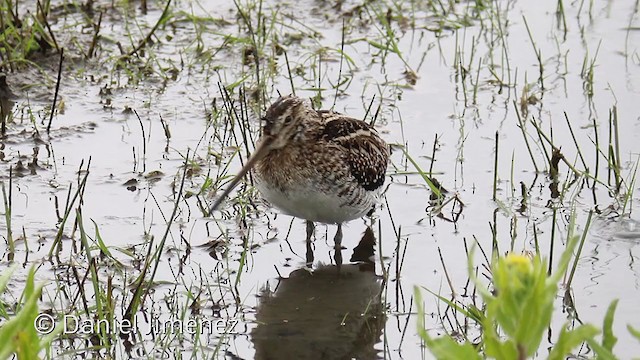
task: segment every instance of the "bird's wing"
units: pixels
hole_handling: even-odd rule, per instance
[[[348,117],[332,112],[325,112],[321,114],[325,121],[324,128],[321,136],[323,140],[336,144],[345,149],[345,159],[349,166],[352,175],[365,190],[372,191],[377,189],[384,184],[389,157],[389,150],[388,146],[379,136],[376,130],[364,121]]]

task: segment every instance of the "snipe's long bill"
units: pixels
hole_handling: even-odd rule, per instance
[[[313,231],[313,222],[338,224],[337,239],[342,236],[341,223],[362,217],[373,209],[378,202],[384,184],[389,155],[389,147],[379,136],[376,130],[366,122],[331,111],[312,109],[310,102],[294,96],[280,98],[271,105],[264,118],[263,134],[258,141],[254,152],[237,175],[209,209],[214,212],[226,197],[248,172],[252,171],[255,185],[266,200],[287,214],[307,220],[307,239]]]

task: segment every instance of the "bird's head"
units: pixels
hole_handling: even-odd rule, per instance
[[[262,140],[269,150],[284,148],[287,144],[304,140],[305,130],[305,122],[314,118],[315,111],[311,106],[309,101],[292,95],[281,97],[270,106],[262,120],[264,121]]]

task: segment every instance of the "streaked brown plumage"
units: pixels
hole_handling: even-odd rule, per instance
[[[338,224],[337,240],[341,235],[340,223],[361,217],[368,213],[377,203],[384,184],[389,155],[389,147],[379,136],[376,130],[365,122],[331,111],[313,109],[309,102],[294,96],[280,97],[268,110],[264,118],[263,134],[257,143],[256,150],[236,177],[212,206],[211,211],[215,209],[251,168],[256,186],[265,199],[287,214],[307,220],[308,237],[313,229],[312,221]]]

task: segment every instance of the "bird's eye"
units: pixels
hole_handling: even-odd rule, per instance
[[[292,117],[290,116],[288,116],[285,118],[284,125],[289,125],[291,123],[292,119]]]

